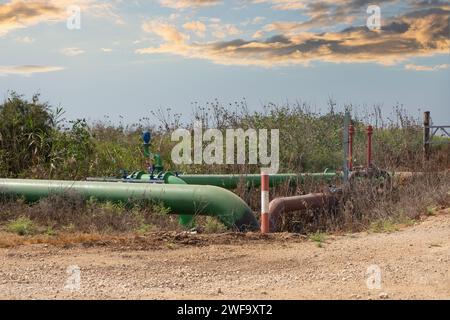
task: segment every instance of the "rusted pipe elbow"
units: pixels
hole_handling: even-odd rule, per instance
[[[322,207],[328,207],[335,204],[336,200],[335,195],[329,192],[323,193],[313,193],[305,195],[299,196],[277,198],[271,201],[269,205],[269,215],[271,222],[271,231],[274,232],[279,230],[277,225],[280,217],[283,213],[303,210],[310,209],[316,209]]]

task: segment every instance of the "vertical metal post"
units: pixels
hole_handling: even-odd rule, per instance
[[[367,167],[368,169],[371,167],[372,163],[372,142],[373,128],[370,124],[367,128]]]
[[[266,172],[261,172],[261,233],[264,234],[269,233],[269,176]]]
[[[355,133],[355,129],[353,125],[351,123],[348,128],[349,138],[349,147],[348,164],[348,168],[350,172],[353,171],[353,138]]]
[[[431,112],[428,111],[424,112],[424,119],[423,126],[424,124],[423,145],[423,153],[424,161],[429,161],[430,157],[430,113]]]
[[[344,120],[343,141],[344,160],[343,163],[343,179],[344,183],[348,181],[349,172],[348,165],[348,151],[349,143],[348,128],[350,124],[350,113],[351,112],[347,111],[345,113]]]

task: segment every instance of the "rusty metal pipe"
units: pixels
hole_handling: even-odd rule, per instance
[[[283,213],[309,209],[315,209],[323,207],[328,207],[332,206],[336,204],[336,197],[331,193],[325,192],[327,193],[313,193],[305,195],[299,196],[285,197],[277,198],[271,201],[269,205],[269,215],[271,222],[271,231],[273,232],[278,231],[277,223],[280,217]]]

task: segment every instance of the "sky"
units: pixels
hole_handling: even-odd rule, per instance
[[[332,97],[340,107],[350,104],[362,108],[380,104],[387,113],[397,104],[401,104],[414,115],[430,109],[435,124],[450,124],[450,2],[446,0],[239,0],[116,0],[112,1],[94,0],[0,0],[0,99],[5,99],[10,89],[29,97],[39,91],[43,100],[66,109],[66,117],[102,120],[104,116],[130,123],[144,117],[151,117],[151,110],[168,107],[189,117],[192,113],[192,102],[204,103],[217,99],[224,104],[245,99],[250,109],[259,110],[266,103],[306,102],[319,110],[325,110],[327,101]]]

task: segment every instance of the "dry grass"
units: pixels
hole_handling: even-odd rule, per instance
[[[126,249],[136,250],[161,249],[175,249],[184,246],[202,246],[217,245],[246,244],[251,242],[256,243],[265,243],[272,242],[276,243],[295,242],[304,242],[307,238],[301,235],[284,233],[270,234],[263,234],[252,232],[247,233],[231,232],[212,234],[197,234],[184,231],[167,231],[151,232],[144,235],[133,233],[112,234],[86,233],[63,233],[52,236],[43,235],[25,236],[20,236],[3,231],[0,231],[0,248],[9,248],[24,245],[36,245],[43,244],[66,248],[80,245],[84,247],[99,246],[106,246],[116,248],[119,250]]]
[[[328,232],[356,232],[376,228],[388,231],[398,225],[410,225],[422,215],[429,215],[429,208],[433,207],[439,209],[450,207],[450,174],[443,174],[429,173],[427,174],[413,175],[406,180],[394,179],[390,181],[382,181],[362,179],[356,180],[344,189],[337,208],[333,209],[311,210],[304,212],[295,212],[285,215],[282,224],[282,230],[306,233],[319,231]]]
[[[384,232],[394,231],[399,225],[410,225],[422,215],[430,215],[431,209],[435,211],[450,206],[450,181],[449,174],[424,173],[425,174],[413,174],[407,178],[386,180],[356,179],[344,189],[337,207],[288,213],[282,216],[280,223],[281,232],[291,232],[305,234],[320,232],[334,233],[363,231]],[[74,233],[100,238],[126,234],[146,235],[152,232],[165,231],[182,231],[176,215],[169,215],[166,208],[157,204],[138,204],[127,206],[111,203],[100,203],[93,200],[85,201],[73,193],[64,195],[52,196],[34,204],[27,204],[20,200],[5,200],[0,203],[0,231],[14,233],[20,236],[34,236],[32,241],[44,241],[60,239],[69,233],[72,242]],[[298,188],[285,183],[271,190],[271,198],[321,191],[324,187],[320,181],[307,181]],[[226,228],[213,217],[196,217],[197,231],[204,233],[226,233]],[[240,186],[235,192],[245,200],[257,214],[260,210],[260,193],[258,189]]]
[[[110,235],[94,233],[63,233],[52,236],[48,235],[42,234],[31,236],[22,236],[15,234],[7,233],[9,232],[0,231],[0,248],[6,248],[21,245],[44,244],[48,244],[58,246],[66,246],[72,244],[77,244],[81,243],[90,244],[99,244],[103,242],[108,241],[115,238],[114,236]]]
[[[28,204],[20,200],[4,200],[0,202],[0,228],[15,233],[25,235],[30,233],[32,228],[33,234],[51,235],[57,233],[70,232],[114,234],[118,233],[135,232],[143,233],[151,231],[164,230],[179,230],[177,216],[167,215],[167,209],[157,204],[137,204],[127,206],[110,202],[102,203],[93,200],[85,201],[75,194],[66,194],[62,195],[53,195],[34,204]]]

